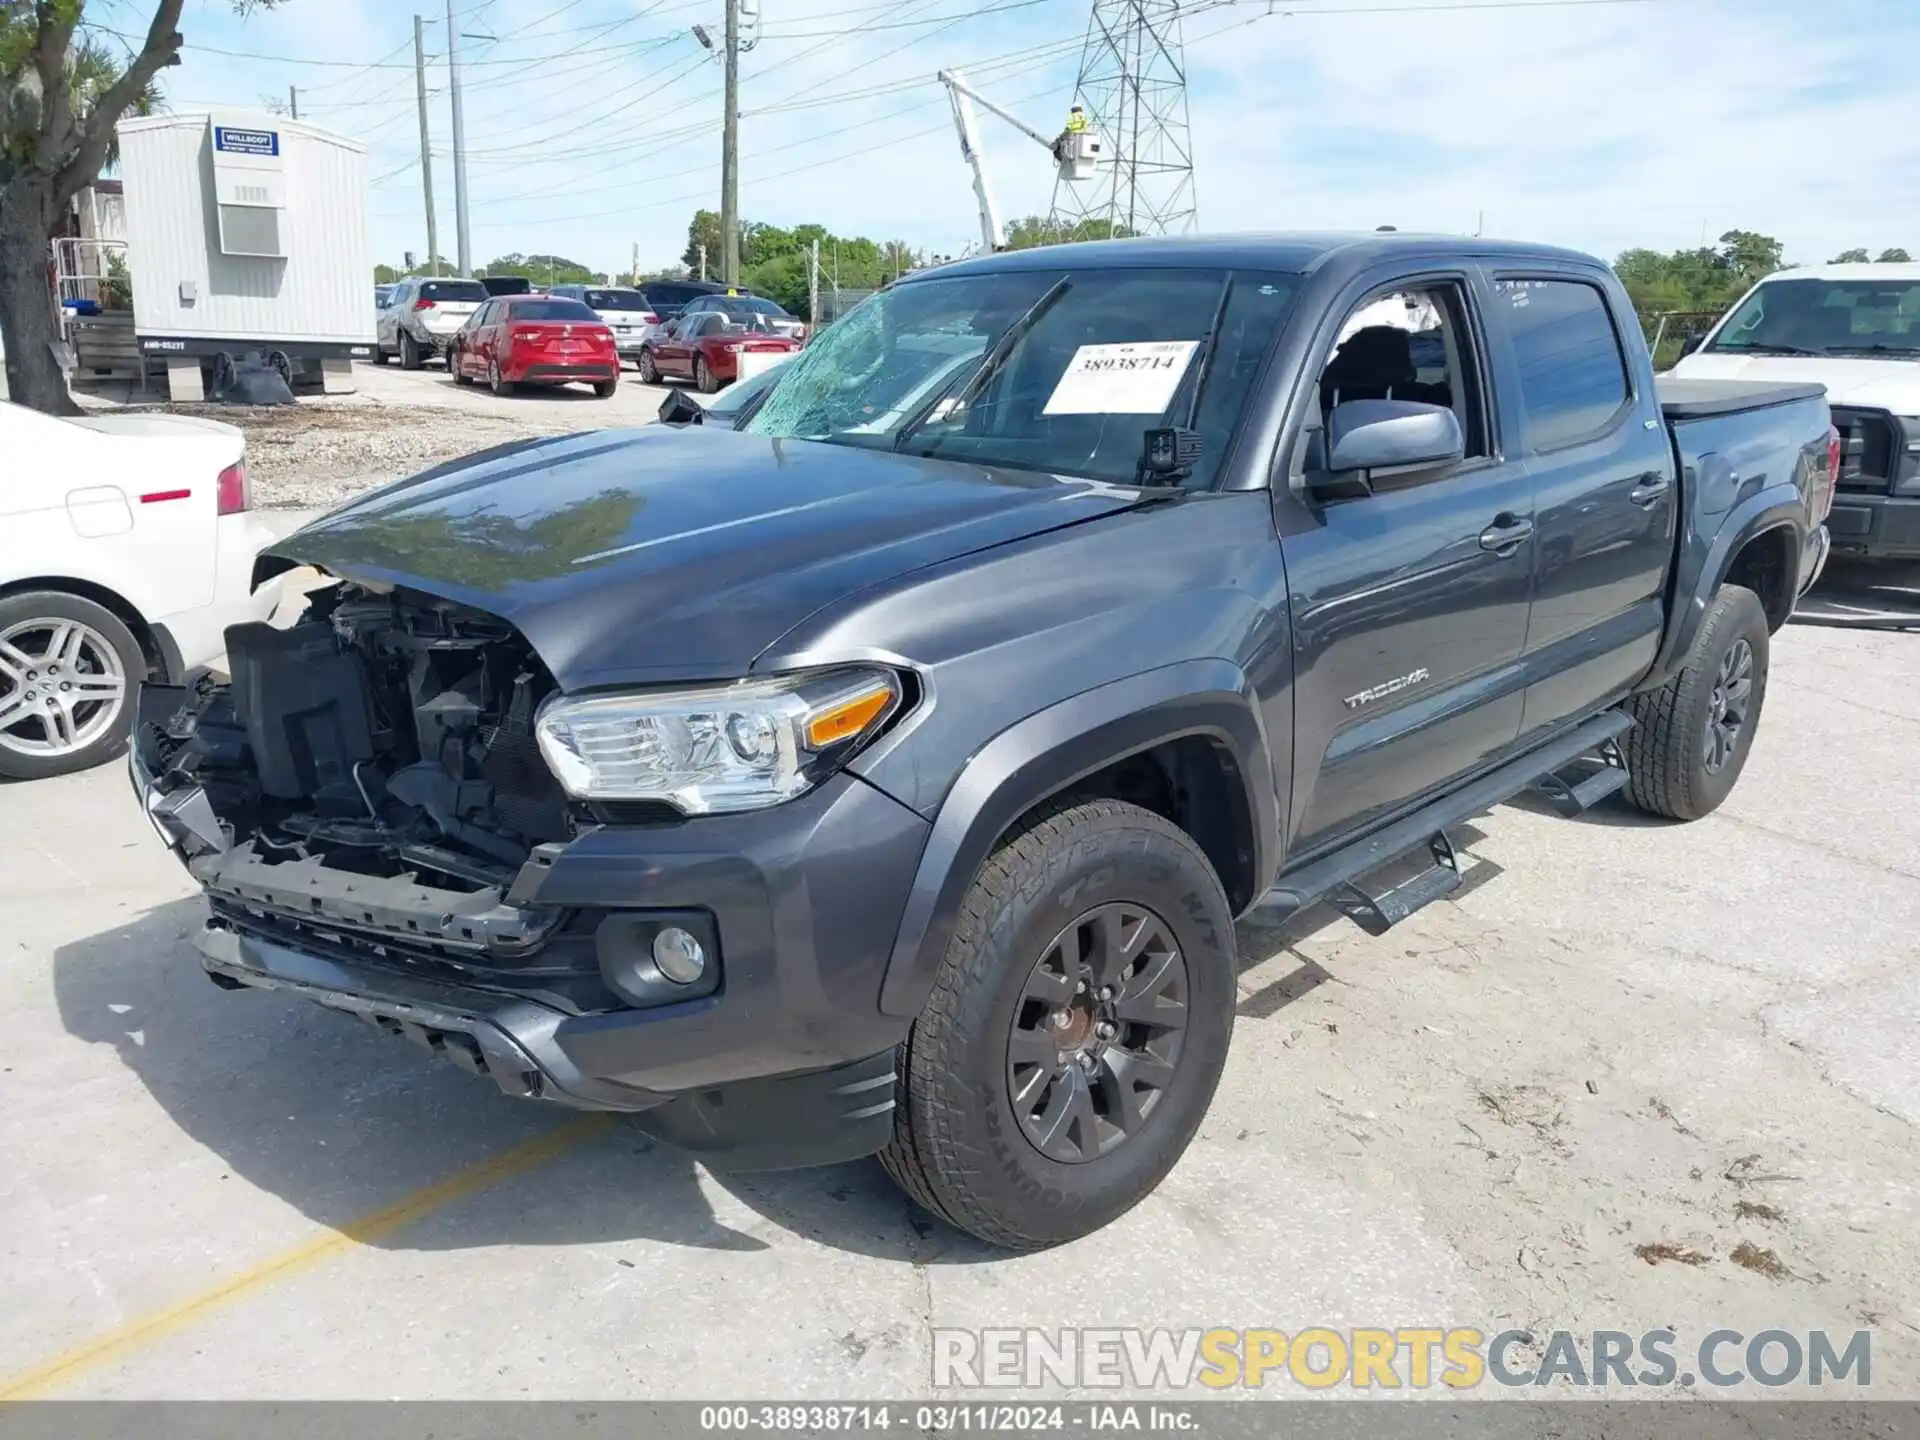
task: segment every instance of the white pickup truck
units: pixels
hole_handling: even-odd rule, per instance
[[[1814,265],[1777,273],[1758,283],[1672,370],[1677,378],[1811,382],[1825,386],[1842,446],[1838,491],[1827,522],[1834,555],[1867,560],[1920,561],[1920,263]]]
[[[150,679],[171,684],[220,655],[227,624],[267,618],[277,599],[277,583],[251,589],[254,554],[274,536],[251,507],[242,432],[217,421],[153,413],[106,415],[67,420],[0,401],[0,725],[0,779],[33,779],[83,769],[125,752],[138,684]]]

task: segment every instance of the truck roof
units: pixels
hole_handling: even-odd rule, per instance
[[[1309,272],[1336,258],[1348,264],[1426,255],[1467,256],[1497,260],[1596,263],[1593,256],[1554,246],[1465,236],[1397,232],[1281,232],[1147,237],[1075,243],[996,253],[950,264],[926,272],[927,276],[1057,268],[1064,263],[1082,267],[1187,266],[1256,268],[1285,272]],[[901,283],[915,283],[919,277],[908,276]]]
[[[1771,273],[1760,283],[1768,283],[1778,280],[1801,279],[1914,282],[1920,281],[1920,262],[1898,262],[1876,263],[1848,262],[1801,266]]]

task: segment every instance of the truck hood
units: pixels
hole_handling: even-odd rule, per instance
[[[1920,415],[1920,361],[1863,357],[1816,358],[1812,357],[1697,353],[1679,360],[1670,373],[1678,378],[1805,382],[1825,385],[1830,404],[1887,410],[1901,415]]]
[[[1134,487],[695,427],[650,426],[522,442],[443,466],[357,499],[267,548],[260,574],[306,563],[351,580],[404,586],[492,613],[519,629],[564,689],[740,676],[764,649],[814,611],[846,595],[923,567],[1130,507],[1143,499]]]

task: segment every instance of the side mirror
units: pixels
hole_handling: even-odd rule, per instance
[[[1434,477],[1463,460],[1466,442],[1457,417],[1450,408],[1411,401],[1362,399],[1337,404],[1328,416],[1323,473],[1309,476],[1309,491],[1322,500],[1345,499]]]
[[[1684,357],[1692,354],[1700,350],[1706,338],[1704,334],[1687,337],[1683,342],[1680,349],[1680,356]]]
[[[703,422],[705,413],[702,406],[678,387],[671,389],[659,407],[658,418],[660,423],[671,425],[698,424]]]

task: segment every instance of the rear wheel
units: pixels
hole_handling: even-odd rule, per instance
[[[513,395],[517,387],[514,382],[506,380],[502,375],[497,359],[489,362],[489,386],[494,396],[505,397]]]
[[[593,393],[600,399],[607,399],[613,397],[618,388],[618,372],[613,377],[603,381],[593,382]]]
[[[0,599],[0,776],[15,779],[37,779],[89,768],[124,752],[131,729],[134,689],[147,675],[146,659],[137,640],[119,617],[92,600],[58,591],[28,591]]]
[[[1767,683],[1770,639],[1764,607],[1754,591],[1729,584],[1716,593],[1680,671],[1659,689],[1635,696],[1630,704],[1636,723],[1621,742],[1629,780],[1625,795],[1637,808],[1671,818],[1691,821],[1712,812],[1727,798],[1744,767],[1760,716]]]
[[[701,393],[710,394],[717,392],[719,387],[716,379],[704,356],[696,356],[694,375],[696,386]]]
[[[403,330],[399,336],[399,359],[402,370],[416,371],[422,368],[422,351],[412,336]]]
[[[1228,901],[1212,868],[1192,839],[1160,816],[1117,800],[1093,800],[1046,809],[1006,840],[983,867],[969,892],[930,997],[902,1049],[894,1138],[880,1156],[888,1172],[922,1207],[991,1243],[1014,1249],[1038,1249],[1086,1235],[1127,1211],[1155,1188],[1185,1151],[1211,1100],[1228,1052],[1235,998],[1234,929]]]

